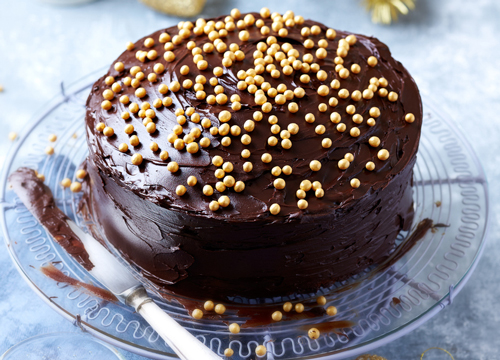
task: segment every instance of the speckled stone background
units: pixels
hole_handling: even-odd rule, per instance
[[[453,304],[417,330],[373,352],[390,360],[417,360],[426,348],[437,346],[449,350],[456,359],[499,359],[500,341],[500,285],[500,251],[497,241],[499,235],[500,195],[497,189],[500,171],[500,0],[417,0],[417,8],[398,23],[388,27],[373,24],[358,0],[295,0],[291,1],[257,0],[247,1],[209,0],[202,15],[207,17],[227,13],[235,6],[244,12],[267,6],[273,11],[283,12],[290,9],[307,18],[314,18],[332,27],[376,36],[390,46],[394,56],[407,67],[416,80],[422,92],[430,95],[463,129],[481,158],[490,183],[492,220],[487,247],[477,269]],[[0,167],[8,147],[7,132],[12,131],[20,132],[37,110],[57,93],[62,80],[70,82],[111,63],[124,49],[124,44],[160,28],[172,25],[181,19],[158,14],[134,0],[105,0],[79,6],[59,7],[32,0],[0,0],[0,83],[6,90],[0,94]],[[38,334],[56,331],[79,331],[54,312],[33,293],[17,272],[2,244],[0,250],[0,353],[22,340]],[[436,351],[426,354],[425,360],[450,358],[444,353]],[[125,352],[126,359],[145,359]]]

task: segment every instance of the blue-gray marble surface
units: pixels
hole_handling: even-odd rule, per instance
[[[389,45],[395,58],[401,61],[414,77],[422,92],[431,96],[463,129],[481,159],[489,181],[491,197],[492,222],[484,255],[468,283],[452,304],[417,330],[372,352],[391,360],[418,359],[425,349],[436,346],[446,349],[457,359],[500,359],[500,313],[496,307],[500,298],[500,250],[497,240],[499,236],[500,194],[497,187],[500,168],[500,0],[417,0],[417,8],[392,26],[374,25],[358,0],[295,0],[291,1],[263,0],[246,1],[208,0],[202,16],[207,17],[227,13],[235,6],[244,11],[254,11],[266,6],[275,11],[284,12],[290,9],[307,18],[314,18],[332,27],[376,36]],[[78,6],[59,7],[32,0],[0,0],[0,83],[5,89],[0,95],[0,167],[10,146],[6,134],[11,131],[20,132],[41,107],[57,93],[62,80],[70,82],[111,63],[124,49],[124,45],[160,28],[175,24],[181,19],[157,13],[134,0],[104,0]],[[58,331],[79,331],[58,315],[37,297],[17,272],[2,244],[0,249],[0,353],[22,340],[37,334]],[[447,355],[441,352],[427,353],[425,359],[448,359]],[[126,358],[136,360],[145,358],[123,351]]]

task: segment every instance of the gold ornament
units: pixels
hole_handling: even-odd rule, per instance
[[[370,11],[372,15],[372,21],[375,23],[380,23],[388,25],[393,21],[397,21],[399,14],[407,15],[409,11],[415,9],[415,0],[364,0],[364,4],[368,11]]]
[[[364,354],[366,355],[362,355],[355,359],[356,360],[387,360],[386,358],[376,355]]]
[[[144,4],[164,13],[176,16],[190,17],[199,14],[202,10],[205,4],[205,0],[139,0]]]

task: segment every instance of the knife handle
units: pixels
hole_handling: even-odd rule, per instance
[[[166,342],[182,360],[219,360],[223,359],[213,352],[167,314],[151,299],[148,296],[144,301],[137,306],[136,310]]]

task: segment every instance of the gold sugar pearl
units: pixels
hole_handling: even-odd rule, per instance
[[[250,162],[245,162],[243,165],[243,170],[246,172],[251,172],[253,169],[253,164]]]
[[[303,98],[305,95],[305,90],[303,88],[299,87],[298,87],[293,90],[293,92],[295,97],[299,98]]]
[[[375,119],[371,118],[370,117],[367,121],[367,124],[370,126],[374,126],[376,123]]]
[[[223,192],[226,190],[226,187],[222,181],[218,181],[220,182],[217,182],[215,186],[217,191],[222,193]]]
[[[213,200],[214,201],[211,201],[209,205],[209,209],[212,211],[216,211],[219,210],[220,205],[219,204],[217,201]]]
[[[322,147],[325,148],[330,148],[332,145],[332,140],[329,138],[324,138],[322,141]]]
[[[388,95],[388,100],[392,102],[396,102],[398,99],[398,94],[396,92],[392,92],[392,90]]]
[[[272,160],[272,155],[268,153],[264,153],[261,157],[262,162],[266,163],[270,163]]]
[[[105,78],[105,84],[111,86],[115,81],[114,77],[113,76],[109,76]],[[138,68],[138,71],[140,71],[140,67],[136,66],[138,67],[134,67],[134,68]],[[132,75],[135,76],[135,73]],[[132,70],[131,68],[131,72],[132,74]]]
[[[127,120],[130,118],[130,113],[125,111],[125,112],[122,113],[121,116],[122,119]]]
[[[219,113],[218,118],[221,122],[225,123],[229,121],[230,121],[232,116],[230,112],[226,110],[224,110]]]
[[[282,178],[278,178],[274,180],[273,184],[276,189],[281,190],[285,188],[286,184],[285,180],[282,179]]]
[[[226,207],[230,205],[230,200],[228,196],[224,195],[218,199],[219,206]],[[215,309],[216,313],[221,314],[218,310],[217,307],[221,304],[218,304]],[[222,313],[225,311],[225,307],[224,306],[224,310]]]
[[[315,191],[315,196],[318,198],[322,198],[324,195],[324,190],[321,188],[317,189]]]
[[[332,123],[336,124],[340,123],[341,119],[341,117],[339,113],[337,112],[332,112],[330,116],[330,119]]]
[[[372,171],[375,169],[375,165],[374,163],[370,161],[371,162],[367,162],[365,166],[367,170]]]
[[[379,146],[381,141],[380,140],[377,136],[371,136],[369,140],[369,144],[373,147],[377,147]]]
[[[114,135],[114,129],[111,127],[108,126],[103,129],[103,134],[108,137],[110,137]]]
[[[272,317],[271,315],[272,319],[272,320],[277,322],[282,320],[283,314],[282,315],[281,311],[275,311],[274,313],[273,311]]]
[[[348,69],[344,68],[342,68],[339,72],[339,76],[343,79],[347,79],[349,77],[350,73]]]
[[[122,152],[127,152],[128,150],[128,145],[125,143],[121,143],[118,148],[119,151]]]
[[[84,169],[79,169],[76,173],[76,177],[79,179],[84,179],[86,177],[87,173]]]
[[[222,179],[225,175],[225,174],[224,170],[221,169],[217,169],[214,173],[215,177],[219,179]]]
[[[149,122],[146,126],[146,131],[151,134],[155,132],[156,130],[156,124],[153,122]]]
[[[302,313],[304,310],[304,305],[302,303],[299,303],[295,304],[295,311],[298,313]],[[302,200],[300,201],[304,201],[306,200]]]
[[[79,182],[72,182],[70,186],[70,190],[75,193],[77,193],[81,191],[82,189],[82,184]],[[37,176],[38,178],[38,175]]]
[[[413,123],[415,120],[415,116],[413,115],[415,114],[409,113],[405,115],[405,121],[408,123]]]
[[[337,308],[334,306],[329,306],[326,310],[327,315],[331,316],[335,316],[337,313]]]
[[[167,170],[173,173],[177,172],[179,170],[179,166],[177,162],[173,161],[170,161],[167,166]]]
[[[139,165],[143,162],[143,158],[141,154],[137,153],[132,156],[131,161],[133,165]]]
[[[339,159],[338,166],[341,170],[345,170],[350,166],[350,162],[349,161],[345,159],[341,159],[340,161]]]
[[[388,94],[388,90],[384,88],[380,89],[378,92],[379,96],[384,97],[386,97]]]
[[[292,167],[288,165],[285,165],[282,169],[282,171],[284,175],[288,175],[292,174]]]
[[[345,159],[350,162],[352,162],[354,159],[354,155],[351,153],[347,153],[344,155],[344,159]]]
[[[280,137],[283,139],[289,139],[291,136],[290,132],[287,130],[282,130],[280,133]]]
[[[330,85],[332,89],[338,89],[340,88],[340,84],[339,80],[336,79],[332,80],[332,81]]]
[[[245,188],[245,183],[242,181],[237,181],[234,185],[234,187],[233,187],[236,192],[242,192]]]
[[[292,142],[288,139],[284,139],[281,141],[281,145],[283,148],[288,150],[289,149],[292,147]]]
[[[375,67],[377,65],[378,61],[377,57],[371,56],[367,59],[367,64],[372,67]]]
[[[255,352],[257,356],[262,357],[267,353],[267,350],[265,346],[264,345],[260,345],[256,347]]]
[[[329,90],[328,86],[324,85],[320,85],[317,91],[318,95],[323,96],[328,96],[329,92]]]
[[[191,314],[193,318],[198,320],[201,319],[202,319],[203,315],[203,311],[199,309],[194,309]]]
[[[132,51],[133,50],[135,46],[134,43],[130,42],[127,42],[126,45],[126,49],[130,51]]]
[[[360,65],[357,64],[353,64],[351,67],[351,72],[355,74],[359,74],[361,72],[361,68]]]
[[[248,41],[250,36],[249,32],[245,30],[243,30],[239,32],[238,37],[241,41]]]
[[[281,210],[281,208],[279,204],[273,203],[275,204],[272,204],[269,208],[270,213],[273,215],[278,215]]]
[[[229,172],[233,171],[234,167],[232,163],[230,162],[225,162],[224,164],[223,162],[222,168],[225,172],[229,173]]]
[[[312,183],[308,180],[303,180],[300,184],[300,189],[306,191],[306,192],[312,189]]]
[[[104,110],[110,110],[112,107],[112,105],[110,101],[108,100],[104,100],[101,104],[101,108]]]
[[[340,123],[336,126],[336,130],[339,132],[345,132],[346,128],[346,125],[344,123]]]
[[[314,161],[311,161],[309,166],[312,171],[317,171],[321,170],[321,166],[322,168],[321,162],[317,160],[312,160]]]
[[[338,96],[343,99],[347,99],[348,98],[350,93],[349,92],[347,89],[341,89],[340,91],[339,89]]]
[[[305,121],[308,123],[313,123],[315,122],[315,118],[314,114],[310,113],[309,113],[305,115]]]
[[[321,135],[325,133],[326,129],[324,125],[318,125],[317,127],[316,125],[315,132],[316,134]]]
[[[54,148],[52,146],[48,145],[45,149],[45,153],[48,155],[53,155],[54,153]]]
[[[346,112],[351,115],[353,115],[356,111],[356,107],[353,105],[348,105],[346,108]]]
[[[226,136],[221,139],[221,142],[222,146],[226,147],[230,146],[232,141],[230,137]]]
[[[278,176],[280,175],[282,171],[280,167],[278,166],[276,166],[271,169],[271,174],[274,176]]]
[[[296,192],[296,197],[300,199],[304,199],[306,196],[306,192],[304,190],[300,189],[299,188]]]
[[[241,157],[244,158],[249,158],[251,154],[251,152],[247,149],[243,149],[241,152]]]
[[[286,312],[290,312],[293,308],[293,304],[290,302],[285,302],[283,305],[283,310]]]
[[[378,159],[383,160],[383,161],[388,159],[390,155],[389,151],[385,149],[381,149],[377,154]]]
[[[186,147],[186,151],[191,154],[194,154],[198,152],[199,151],[199,147],[198,143],[194,142],[190,142]]]
[[[176,194],[179,196],[183,196],[187,191],[186,187],[183,185],[178,185],[176,188]]]
[[[135,95],[140,98],[143,98],[147,93],[145,89],[141,87],[142,88],[139,88],[135,91]]]
[[[204,303],[204,309],[208,311],[212,311],[213,310],[215,306],[213,302],[209,300]]]
[[[355,114],[354,116],[353,114],[352,121],[357,124],[361,124],[363,121],[363,117],[359,114]]]
[[[140,142],[138,136],[136,135],[134,135],[130,137],[129,141],[132,146],[136,146],[139,145]]]
[[[359,137],[360,135],[360,131],[358,127],[354,127],[350,129],[350,135],[353,137]]]
[[[369,89],[365,89],[362,94],[363,98],[366,99],[372,99],[374,95],[373,91]]]
[[[71,180],[68,178],[64,178],[61,182],[60,184],[65,188],[67,188],[71,186]]]
[[[51,142],[55,142],[57,139],[57,135],[53,134],[51,134],[50,136],[49,134],[48,140]]]
[[[355,188],[359,188],[360,184],[360,183],[359,179],[355,178],[351,179],[350,183],[351,187]]]
[[[369,111],[370,116],[375,117],[373,118],[379,117],[381,113],[379,108],[377,107],[372,107]]]
[[[237,323],[233,323],[229,325],[229,331],[233,334],[238,334],[240,331],[240,327]]]
[[[234,186],[236,181],[235,180],[233,176],[229,175],[228,175],[224,177],[223,182],[226,187],[232,187]]]
[[[204,195],[209,196],[213,195],[213,191],[214,193],[212,186],[208,185],[206,185],[204,186],[202,191]],[[212,308],[213,310],[213,305]]]
[[[179,139],[179,138],[174,141],[174,148],[180,151],[181,149],[182,151],[185,147],[185,141],[183,139]]]
[[[313,339],[318,339],[320,336],[320,331],[316,328],[312,328],[308,330],[308,334],[309,338]]]
[[[299,127],[298,124],[294,123],[290,123],[287,127],[288,132],[292,135],[296,135],[299,131]]]
[[[359,101],[362,97],[362,93],[358,90],[354,90],[356,91],[353,91],[351,95],[351,99],[353,99],[355,101]]]
[[[224,351],[224,356],[229,358],[233,356],[234,354],[234,350],[233,350],[230,348],[226,348]]]

